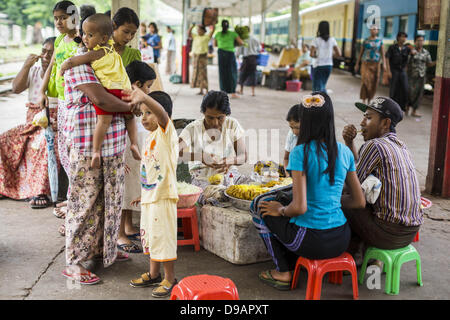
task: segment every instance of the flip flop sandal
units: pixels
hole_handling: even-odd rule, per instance
[[[41,209],[46,208],[50,206],[50,201],[46,195],[39,195],[31,198],[31,201],[34,201],[34,204],[30,204],[31,208],[34,209]],[[43,204],[36,204],[36,201],[45,201],[45,203]]]
[[[67,215],[67,207],[57,207],[53,209],[53,215],[60,219],[65,219],[66,213]]]
[[[134,241],[140,241],[140,233],[134,233],[136,234],[127,235],[127,238]]]
[[[125,253],[119,253],[118,251],[115,261],[118,262],[122,262],[130,260],[129,255]],[[94,259],[96,262],[100,262],[103,261],[103,256],[101,255],[97,255],[99,256],[95,256]]]
[[[173,284],[169,284],[171,283],[165,279],[159,284],[159,286],[152,291],[152,296],[156,298],[161,298],[170,296],[171,293],[173,288],[177,283],[177,282],[176,278]]]
[[[86,273],[80,273],[68,274],[65,269],[62,273],[65,277],[74,281],[81,284],[88,285],[92,285],[98,283],[100,280],[100,278],[96,276],[92,276],[93,274],[89,271]],[[87,280],[81,280],[79,279],[83,276],[87,276],[91,279]]]
[[[158,286],[161,282],[162,281],[161,274],[159,274],[156,278],[152,279],[151,280],[150,274],[149,272],[142,274],[140,278],[136,279],[130,281],[130,285],[133,287],[137,288],[144,287],[153,287]]]
[[[270,271],[271,270],[267,270],[260,273],[259,274],[259,279],[266,284],[270,286],[279,290],[284,291],[290,290],[291,285],[290,282],[287,282],[274,279]]]
[[[128,253],[142,253],[142,249],[141,249],[135,244],[120,244],[122,245],[117,245],[118,249]]]

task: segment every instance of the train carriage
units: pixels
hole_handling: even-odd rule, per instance
[[[330,25],[330,33],[336,40],[342,52],[346,69],[352,70],[362,42],[370,34],[367,24],[373,18],[374,10],[379,7],[380,36],[385,44],[385,50],[394,43],[398,31],[405,31],[408,35],[408,42],[412,44],[416,34],[423,34],[425,38],[425,46],[430,52],[433,60],[436,60],[438,31],[428,31],[417,30],[418,18],[417,12],[418,8],[418,0],[334,0],[309,8],[299,11],[299,39],[309,44],[316,35],[319,22],[326,19]],[[274,52],[279,52],[283,47],[288,45],[289,26],[291,15],[287,14],[265,19],[266,29],[264,42],[267,47],[272,48]],[[257,20],[254,24],[254,33],[257,37],[261,31],[261,22]],[[341,65],[339,61],[335,61],[335,65]],[[431,75],[433,70],[428,70]]]

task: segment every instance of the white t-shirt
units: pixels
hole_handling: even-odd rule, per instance
[[[329,37],[328,41],[326,41],[319,37],[316,37],[310,45],[315,47],[317,52],[317,58],[316,58],[314,63],[314,67],[321,66],[326,66],[333,65],[333,47],[338,45],[334,37]]]
[[[190,152],[199,153],[203,152],[210,155],[212,160],[220,160],[226,157],[231,157],[236,155],[234,148],[234,143],[245,135],[245,132],[237,120],[227,115],[222,127],[222,130],[216,139],[214,140],[207,134],[204,125],[204,118],[196,120],[185,127],[179,136],[187,145]],[[198,177],[206,177],[218,173],[211,168],[206,167],[199,161],[192,161],[188,163],[191,174],[193,170],[198,171]]]
[[[289,129],[288,135],[286,137],[285,147],[285,151],[290,153],[295,146],[296,148],[298,137],[293,133],[292,129]]]
[[[173,33],[169,33],[168,36],[167,46],[167,50],[172,51],[176,51],[176,47],[175,38]]]

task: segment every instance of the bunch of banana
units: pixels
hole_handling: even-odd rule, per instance
[[[292,184],[292,178],[281,178],[278,180],[273,180],[267,183],[261,185],[261,187],[270,188],[274,187],[275,186],[281,187],[286,186]]]
[[[224,176],[221,174],[216,174],[209,177],[208,180],[211,185],[217,185],[222,184],[224,180]]]
[[[263,187],[259,185],[233,185],[229,187],[228,187],[226,191],[228,195],[232,196],[236,198],[247,200],[252,200],[256,197],[260,195],[269,191],[271,190],[268,188]]]

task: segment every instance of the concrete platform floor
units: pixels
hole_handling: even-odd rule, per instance
[[[135,289],[128,284],[131,279],[148,270],[148,258],[141,254],[131,254],[131,260],[115,264],[107,269],[100,267],[94,271],[103,280],[100,284],[92,286],[75,286],[61,275],[65,262],[64,239],[56,231],[63,221],[52,216],[52,209],[32,210],[26,202],[7,200],[0,200],[0,299],[29,300],[49,299],[112,300],[118,299],[131,300],[151,300],[151,288]],[[384,275],[381,276],[380,289],[369,289],[366,284],[359,286],[360,299],[387,300],[416,299],[450,299],[450,279],[448,275],[450,260],[449,247],[450,233],[450,201],[425,195],[433,201],[433,207],[426,211],[426,218],[420,232],[420,242],[414,244],[422,257],[423,288],[416,285],[415,263],[409,262],[402,267],[400,293],[397,297],[384,294]],[[241,299],[256,300],[301,300],[305,298],[306,272],[302,271],[297,289],[293,291],[281,292],[268,287],[259,281],[257,272],[274,267],[271,262],[246,265],[234,265],[202,249],[195,253],[192,246],[179,247],[179,257],[176,264],[177,279],[196,274],[212,274],[230,278],[237,286]],[[244,97],[231,100],[233,117],[239,120],[244,129],[279,129],[278,148],[272,157],[282,157],[284,142],[288,127],[284,119],[289,108],[299,102],[300,96],[311,91],[296,93],[257,88],[255,97],[249,96],[250,90],[246,88]],[[398,125],[398,135],[408,146],[413,156],[422,189],[427,173],[431,118],[431,96],[426,96],[420,110],[425,116],[420,119],[408,117]],[[342,142],[341,132],[344,125],[352,123],[358,126],[363,116],[352,104],[359,99],[360,80],[344,72],[334,69],[328,85],[335,109],[335,118],[338,140]],[[201,97],[196,94],[198,89],[192,89],[187,85],[175,85],[170,83],[167,76],[162,75],[165,89],[174,100],[174,118],[199,118]],[[26,94],[0,96],[0,128],[1,132],[23,122],[26,112],[24,105]],[[343,285],[334,285],[323,282],[322,299],[352,299],[351,277],[344,277]],[[217,66],[209,66],[210,89],[219,90]],[[387,87],[380,87],[377,95],[388,95]],[[246,171],[251,170],[251,165],[245,165],[241,170]],[[140,217],[137,213],[134,218],[137,225]],[[267,155],[260,155],[261,159],[271,158]],[[362,138],[358,137],[358,145],[362,144]]]

